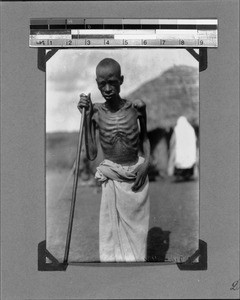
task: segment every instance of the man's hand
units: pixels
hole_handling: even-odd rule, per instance
[[[133,186],[132,187],[132,191],[136,192],[137,191],[142,187],[145,182],[146,178],[148,174],[148,169],[149,165],[147,163],[143,163],[138,166],[137,167],[134,171],[135,175],[136,173],[136,178]]]
[[[91,115],[93,111],[93,105],[91,100],[91,96],[90,93],[87,95],[83,93],[80,94],[80,99],[77,106],[80,112],[82,113],[83,106],[86,110],[86,114],[88,115]]]

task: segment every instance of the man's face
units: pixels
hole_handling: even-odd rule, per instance
[[[109,65],[108,66],[100,67],[97,70],[97,76],[96,80],[98,85],[99,90],[100,90],[102,95],[105,99],[107,101],[115,100],[118,96],[120,92],[120,87],[123,82],[123,76],[120,75],[119,72],[115,66]]]

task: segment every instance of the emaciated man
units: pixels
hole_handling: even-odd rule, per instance
[[[97,66],[96,71],[96,79],[99,90],[106,101],[103,103],[92,103],[90,95],[81,94],[78,107],[81,112],[84,106],[86,110],[85,129],[85,141],[87,156],[89,160],[93,160],[97,157],[96,128],[98,128],[99,132],[100,143],[103,151],[104,161],[97,167],[97,171],[95,176],[102,184],[102,195],[100,211],[99,238],[100,262],[137,262],[146,260],[146,245],[149,222],[149,202],[148,189],[149,187],[148,174],[150,155],[150,144],[147,136],[146,121],[146,106],[144,102],[136,99],[133,103],[120,97],[120,88],[124,80],[119,63],[112,59],[106,58],[101,61]],[[144,157],[140,156],[140,148],[142,150]]]

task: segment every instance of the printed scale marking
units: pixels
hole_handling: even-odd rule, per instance
[[[31,19],[30,24],[29,47],[42,47],[46,48],[61,47],[65,48],[82,47],[187,47],[217,47],[218,43],[217,32],[218,23],[216,19],[201,19],[197,20],[187,19],[176,20],[170,19],[83,19],[74,18],[70,19]]]

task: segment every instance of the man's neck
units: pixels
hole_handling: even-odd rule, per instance
[[[119,95],[118,98],[117,97],[114,101],[110,100],[112,101],[106,101],[105,104],[108,109],[115,112],[122,108],[125,103],[125,99],[124,101]]]

